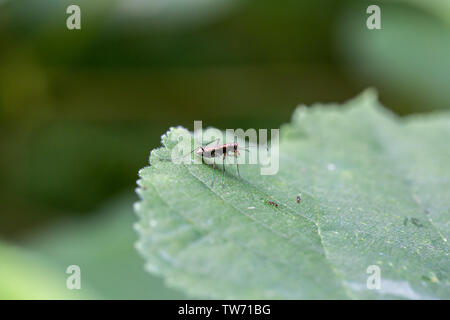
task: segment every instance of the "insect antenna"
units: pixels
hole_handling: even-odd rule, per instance
[[[208,145],[211,144],[211,143],[219,140],[219,138],[214,139],[194,149],[190,152],[183,155],[179,157],[174,159],[170,158],[159,158],[160,160],[171,161],[177,161],[189,155],[191,155],[198,150],[203,148],[203,147]]]
[[[169,160],[169,158],[166,160],[176,161],[181,159],[189,155],[190,155],[195,152],[202,147],[198,147],[194,149],[190,152],[186,154],[174,159],[170,158]]]

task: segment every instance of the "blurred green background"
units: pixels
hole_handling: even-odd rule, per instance
[[[193,120],[203,120],[205,126],[224,128],[275,128],[288,121],[298,103],[340,102],[354,96],[368,86],[377,87],[382,103],[400,115],[450,109],[450,0],[395,1],[327,0],[310,1],[226,0],[117,0],[113,1],[17,0],[0,0],[0,298],[113,298],[184,298],[183,293],[165,287],[162,280],[144,272],[143,261],[132,248],[136,237],[131,225],[135,220],[132,204],[137,198],[133,193],[138,169],[147,165],[150,150],[159,145],[161,135],[171,126],[182,125],[193,130]],[[76,264],[81,267],[83,289],[70,291],[65,288],[66,266]],[[381,6],[382,30],[368,30],[366,9],[370,3]],[[72,3],[81,7],[81,30],[68,30],[66,9]]]

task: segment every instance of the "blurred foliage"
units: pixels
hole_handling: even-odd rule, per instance
[[[426,1],[420,0],[396,0],[399,2],[404,2],[413,5],[417,6],[426,10],[438,17],[442,18],[445,21],[450,24],[450,1],[446,0],[430,0]],[[384,0],[384,2],[389,2],[386,0]]]
[[[69,275],[65,273],[67,265],[65,268],[58,268],[58,266],[48,262],[44,257],[36,253],[21,249],[11,245],[0,242],[0,299],[90,299],[99,297],[87,286],[82,286],[82,290],[68,290],[66,287],[66,280]]]
[[[137,255],[134,249],[136,235],[132,228],[133,223],[137,220],[130,204],[137,198],[133,196],[123,195],[105,205],[91,217],[85,220],[75,219],[67,219],[60,221],[40,232],[27,238],[24,245],[43,255],[49,261],[60,270],[64,270],[70,265],[75,264],[79,266],[81,270],[82,293],[84,293],[84,285],[94,289],[98,297],[104,299],[183,299],[185,296],[177,291],[166,288],[161,278],[146,274],[143,268],[144,260]]]
[[[382,5],[382,28],[379,32],[358,28],[358,12],[353,7],[348,9],[342,17],[338,36],[340,48],[349,71],[353,73],[356,77],[365,79],[369,82],[376,82],[382,91],[404,102],[397,105],[395,110],[401,113],[405,113],[403,105],[408,104],[407,112],[418,111],[430,111],[436,109],[450,109],[450,92],[448,88],[450,81],[450,26],[444,22],[413,8],[406,8],[401,5]],[[362,4],[360,10],[365,10]]]

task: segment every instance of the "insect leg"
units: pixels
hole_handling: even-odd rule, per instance
[[[241,176],[240,177],[239,167],[238,162],[237,164],[236,162],[237,173],[240,178]]]
[[[235,152],[236,163],[237,173],[240,178],[239,165],[237,159],[238,154],[239,153]]]
[[[215,159],[214,157],[213,166],[213,170],[212,179],[214,183],[215,173]]]
[[[223,156],[223,171],[222,180],[222,184],[224,184],[224,180],[225,168],[225,153]]]

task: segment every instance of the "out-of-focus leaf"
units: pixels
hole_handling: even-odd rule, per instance
[[[381,88],[387,94],[411,100],[419,100],[421,104],[415,103],[417,110],[395,110],[400,112],[423,111],[429,111],[435,109],[450,109],[450,91],[448,87],[450,80],[450,27],[440,20],[407,7],[401,7],[385,4],[381,6],[381,30],[368,30],[365,19],[370,15],[364,15],[366,7],[361,5],[348,8],[341,18],[338,36],[338,46],[344,58],[344,62],[350,71],[359,77],[363,76],[366,80]]]
[[[397,0],[397,1],[415,5],[418,7],[425,9],[439,17],[440,17],[447,22],[450,23],[450,1],[446,0],[430,0],[426,1],[420,0]],[[384,0],[384,2],[388,3],[390,1],[388,0]]]
[[[228,167],[224,184],[212,181],[212,167],[203,164],[177,165],[168,160],[179,136],[187,131],[182,128],[171,129],[162,139],[163,147],[152,151],[149,166],[141,170],[138,192],[142,200],[134,205],[140,219],[136,227],[140,237],[137,249],[147,258],[147,270],[164,276],[170,285],[183,289],[191,295],[218,298],[404,298],[415,299],[450,298],[449,266],[450,262],[448,245],[450,204],[450,153],[447,147],[450,136],[450,114],[440,114],[399,119],[380,105],[373,91],[369,91],[343,105],[300,107],[294,112],[292,123],[281,128],[280,169],[276,175],[261,176],[258,165],[241,165],[241,179]],[[366,287],[367,267],[377,265],[381,270],[381,290],[370,290]],[[300,204],[295,200],[300,193],[302,198]],[[273,200],[278,206],[270,205]]]
[[[29,238],[27,242],[34,250],[43,254],[56,264],[65,267],[72,264],[80,266],[82,274],[82,280],[97,291],[100,298],[109,299],[183,299],[184,295],[174,290],[166,288],[162,279],[154,276],[148,277],[142,266],[142,260],[136,253],[134,246],[136,236],[131,226],[135,218],[131,205],[134,197],[128,196],[122,196],[106,205],[94,216],[86,220],[79,219],[62,221],[49,229],[40,230],[36,235]]]
[[[51,263],[41,255],[27,251],[11,245],[0,243],[0,300],[7,299],[81,299],[96,298],[94,291],[87,286],[82,285],[80,290],[75,289],[71,290],[66,287],[67,278],[71,275],[65,273],[66,269],[56,264]]]
[[[197,26],[206,22],[210,22],[227,13],[241,1],[233,0],[154,0],[150,1],[144,0],[121,0],[116,2],[114,13],[112,20],[116,26],[118,25],[126,29],[132,27],[140,26],[140,28],[147,27],[182,28]]]

